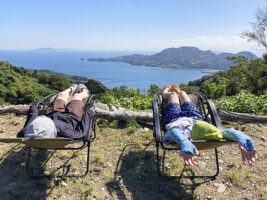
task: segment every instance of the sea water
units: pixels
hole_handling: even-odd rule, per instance
[[[87,61],[86,59],[90,57],[101,57],[105,58],[132,54],[137,52],[101,51],[82,51],[60,50],[52,50],[48,51],[36,50],[20,50],[22,51],[14,50],[0,50],[0,61],[7,61],[16,66],[21,66],[30,69],[46,69],[70,75],[78,75],[99,81],[109,88],[118,87],[123,85],[129,87],[141,89],[141,91],[149,89],[151,84],[155,84],[161,87],[167,84],[176,84],[187,83],[192,80],[196,80],[204,75],[200,69],[189,69],[185,70],[181,69],[163,69],[154,67],[130,65],[126,63],[112,62],[99,62]],[[81,58],[85,58],[85,60],[81,60]],[[147,52],[142,52],[143,54]]]

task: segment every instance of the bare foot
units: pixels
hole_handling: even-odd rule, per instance
[[[169,92],[169,90],[170,90],[172,86],[170,85],[165,85],[163,89],[163,93]]]
[[[90,92],[89,91],[87,88],[82,88],[80,93],[83,94],[83,98],[85,98],[89,97]]]
[[[181,91],[180,87],[179,86],[174,84],[175,85],[172,85],[173,90],[177,93],[178,97]]]
[[[86,88],[82,88],[82,91],[78,93],[75,93],[72,99],[73,100],[78,100],[82,101],[84,99],[89,97],[89,90]]]
[[[163,97],[163,99],[167,101],[168,99],[169,95],[168,95],[170,90],[172,86],[170,85],[165,85],[163,89],[162,95]]]
[[[69,91],[70,89],[69,96],[73,96],[73,95],[75,91],[78,87],[78,85],[76,84],[71,85],[68,89]]]
[[[79,84],[77,89],[78,89],[81,93],[83,89],[87,89],[87,87],[83,84]]]

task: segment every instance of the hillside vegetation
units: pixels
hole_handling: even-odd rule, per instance
[[[190,84],[181,84],[180,87],[187,92],[198,92],[206,98],[213,99],[216,106],[224,109],[228,111],[240,112],[247,113],[265,115],[267,114],[267,62],[263,59],[249,60],[241,56],[242,57],[231,57],[230,60],[234,62],[234,66],[229,70],[222,71],[211,75],[204,76],[197,80],[188,82]],[[134,89],[123,86],[119,88],[105,89],[105,93],[95,90],[96,93],[100,93],[98,97],[101,102],[111,105],[120,106],[136,110],[150,109],[152,100],[155,94],[159,93],[161,90],[157,85],[152,84],[146,95],[140,93],[139,89]]]
[[[129,88],[125,86],[117,87],[110,89],[106,88],[101,82],[83,77],[69,76],[51,71],[42,70],[40,73],[36,70],[28,70],[22,67],[17,67],[12,65],[7,62],[0,62],[1,77],[0,80],[0,104],[30,104],[36,99],[40,99],[50,93],[62,91],[74,82],[78,83],[83,82],[88,87],[92,94],[96,94],[95,98],[96,100],[109,105],[125,107],[134,110],[145,110],[151,108],[151,102],[154,98],[154,95],[161,92],[161,88],[154,84],[145,92],[141,92],[139,89]],[[264,115],[267,115],[267,58],[263,59],[249,60],[242,56],[227,58],[235,64],[229,70],[221,71],[214,74],[205,76],[195,81],[191,81],[187,84],[181,84],[180,87],[187,92],[198,92],[206,98],[210,98],[214,100],[216,106],[229,111],[241,112]]]
[[[262,95],[266,93],[267,87],[267,58],[263,59],[249,60],[242,56],[240,57],[232,57],[228,58],[234,62],[234,66],[227,70],[215,73],[211,75],[205,76],[197,80],[189,82],[188,86],[195,86],[199,87],[201,92],[202,92],[209,98],[218,98],[224,95],[230,96],[238,93],[242,90],[247,90],[252,93],[256,95]]]
[[[0,105],[5,103],[14,104],[31,104],[34,100],[42,98],[47,95],[51,93],[56,92],[63,90],[69,86],[73,81],[62,75],[54,74],[49,75],[45,74],[40,74],[35,70],[32,72],[22,67],[18,67],[14,66],[7,62],[0,62]]]
[[[200,93],[207,98],[215,99],[214,100],[216,107],[219,107],[228,111],[233,111],[238,112],[260,114],[267,115],[267,60],[265,55],[264,59],[249,60],[243,57],[234,57],[228,58],[233,61],[235,65],[229,70],[218,72],[214,74],[206,76],[194,81],[190,81],[190,83],[184,87],[189,89],[191,88],[198,89]]]

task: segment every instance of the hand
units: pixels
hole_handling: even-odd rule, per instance
[[[248,151],[240,144],[239,143],[239,148],[241,152],[243,164],[245,165],[248,164],[251,166],[255,163],[256,160],[258,160],[258,157],[255,150]]]
[[[193,167],[198,165],[198,164],[194,159],[194,155],[190,152],[182,152],[180,155],[180,159],[183,163],[183,160],[187,166],[189,166]],[[197,149],[196,150],[195,148],[195,153],[198,157],[199,153]]]

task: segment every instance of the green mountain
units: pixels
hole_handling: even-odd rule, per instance
[[[200,91],[205,97],[210,98],[216,99],[222,96],[230,96],[235,95],[239,93],[243,90],[249,91],[251,93],[255,95],[265,95],[265,101],[267,104],[267,58],[261,59],[250,60],[238,57],[234,59],[235,61],[234,66],[228,70],[220,71],[211,75],[204,76],[199,79],[189,82],[188,85],[190,87],[199,87]],[[257,101],[252,99],[248,100],[257,104]],[[242,102],[238,101],[241,106]]]
[[[73,75],[67,75],[62,73],[58,73],[50,70],[39,70],[27,69],[23,67],[17,67],[5,61],[0,61],[0,105],[11,104],[29,104],[33,103],[37,99],[41,99],[47,95],[53,93],[57,93],[64,90],[74,83],[81,83],[85,84],[92,94],[104,93],[107,89],[103,84],[97,81],[86,77]]]
[[[42,74],[46,73],[44,74],[52,74],[65,76],[66,78],[71,79],[74,83],[78,84],[80,83],[84,83],[89,80],[88,79],[88,78],[83,76],[73,75],[68,75],[63,73],[59,73],[51,70],[43,69],[41,70],[37,70],[38,73]],[[33,69],[29,69],[29,71],[34,72],[34,70]]]
[[[0,105],[8,103],[15,104],[31,104],[34,100],[43,98],[45,96],[51,93],[56,93],[65,89],[70,86],[73,82],[72,80],[68,79],[65,75],[61,74],[52,74],[40,73],[36,70],[29,70],[22,67],[17,67],[7,62],[0,61]]]
[[[216,54],[209,50],[203,51],[195,47],[181,47],[177,48],[169,48],[162,51],[153,55],[147,55],[135,54],[126,56],[122,56],[111,58],[88,58],[87,61],[114,62],[121,62],[128,63],[134,65],[142,65],[156,67],[166,68],[185,69],[211,69],[222,70],[229,69],[233,64],[232,62],[225,59],[228,56],[244,56],[249,59],[256,59],[257,56],[249,52],[245,52],[245,51],[237,53],[238,54],[224,53]]]

